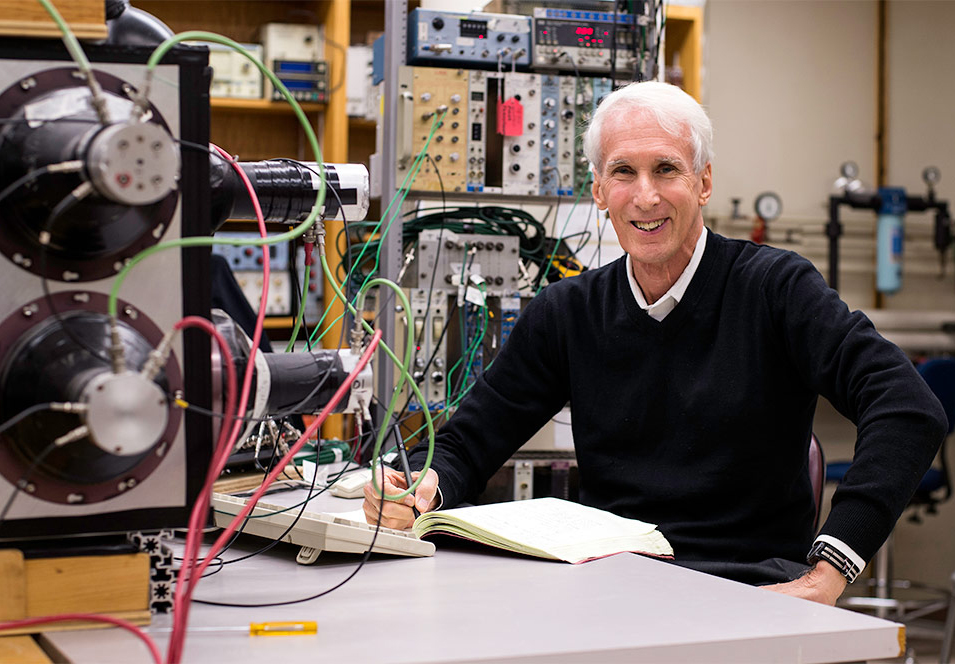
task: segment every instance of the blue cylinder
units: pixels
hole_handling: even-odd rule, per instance
[[[876,282],[877,291],[890,294],[898,292],[902,286],[903,220],[906,209],[906,197],[903,189],[895,188],[880,188],[879,193],[882,200],[877,223]]]

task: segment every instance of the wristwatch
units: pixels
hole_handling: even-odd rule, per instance
[[[849,583],[853,582],[861,571],[854,563],[836,548],[827,542],[821,541],[817,541],[812,546],[807,557],[807,561],[810,565],[814,565],[818,560],[824,560],[832,565],[846,578]]]

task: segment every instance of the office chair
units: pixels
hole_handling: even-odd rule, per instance
[[[812,489],[815,508],[815,514],[813,527],[814,532],[818,530],[822,504],[824,487],[826,476],[826,468],[823,451],[820,443],[814,432],[811,436],[808,455],[808,467]]]
[[[850,608],[874,610],[879,618],[890,618],[907,623],[947,608],[947,617],[942,636],[942,646],[939,663],[949,662],[952,651],[955,628],[955,571],[952,575],[950,589],[935,588],[905,580],[892,580],[891,575],[891,564],[893,537],[891,533],[872,561],[873,573],[871,583],[875,590],[875,597],[846,597],[838,605]],[[922,520],[920,512],[931,515],[937,514],[937,505],[951,497],[952,487],[946,452],[947,437],[955,430],[955,358],[936,358],[928,360],[917,367],[919,373],[942,404],[948,419],[948,431],[939,453],[940,467],[932,467],[924,475],[907,508],[911,509],[910,520],[919,524]],[[940,597],[925,600],[905,600],[892,598],[892,590],[910,588],[927,591]],[[835,462],[826,466],[826,481],[840,483],[848,469],[850,462]]]

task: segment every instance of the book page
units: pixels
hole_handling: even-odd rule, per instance
[[[509,502],[454,509],[424,515],[418,519],[424,528],[448,531],[490,544],[522,552],[576,562],[626,551],[644,552],[659,555],[672,555],[672,549],[654,525],[631,519],[626,519],[605,511],[554,498],[544,498],[532,500]],[[446,528],[443,524],[458,524],[461,528]]]

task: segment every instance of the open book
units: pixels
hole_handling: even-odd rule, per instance
[[[633,552],[672,558],[672,547],[654,525],[618,516],[602,510],[555,498],[541,498],[530,500],[507,502],[429,512],[417,517],[412,530],[419,537],[435,534],[452,535],[511,551],[544,558],[567,561],[574,564],[623,552]]]

